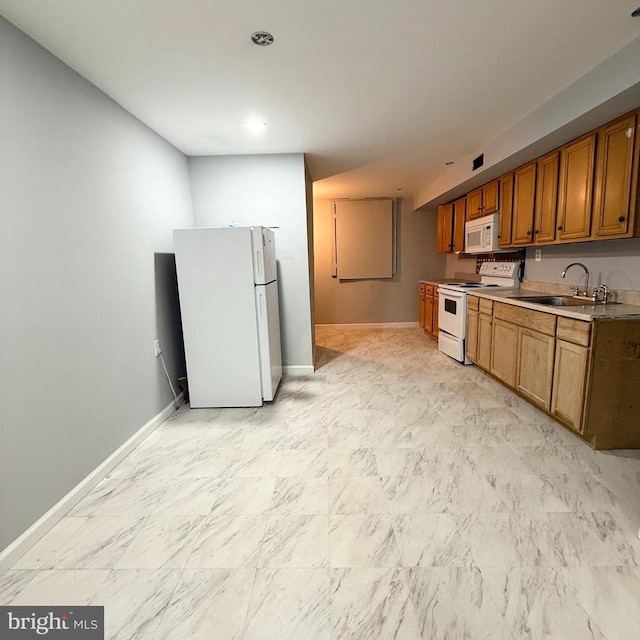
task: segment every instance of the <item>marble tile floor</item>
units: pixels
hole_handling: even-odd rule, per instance
[[[638,640],[640,631],[640,451],[595,452],[551,420],[474,367],[464,367],[442,355],[420,329],[317,327],[319,362],[315,375],[284,379],[275,402],[259,409],[178,410],[44,537],[0,577],[0,604],[105,604],[107,638],[121,640],[205,639],[210,640],[540,640]]]

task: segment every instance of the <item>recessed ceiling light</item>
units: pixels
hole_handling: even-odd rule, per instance
[[[446,160],[445,165],[450,166],[455,164],[455,161],[447,161]]]
[[[274,37],[271,33],[264,31],[256,31],[251,35],[251,39],[253,43],[259,46],[268,46],[274,43]]]
[[[261,134],[265,132],[267,127],[266,123],[263,121],[254,119],[248,121],[245,126],[251,132],[255,134]]]

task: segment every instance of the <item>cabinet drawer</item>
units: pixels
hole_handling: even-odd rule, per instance
[[[494,309],[494,317],[526,327],[548,335],[555,335],[556,331],[556,324],[557,316],[550,314],[502,303],[496,303]]]
[[[558,317],[557,324],[557,337],[572,343],[587,347],[590,346],[591,338],[591,323],[562,317]]]
[[[479,299],[478,297],[469,295],[467,299],[467,308],[471,310],[478,311],[479,309]]]
[[[432,285],[426,284],[425,287],[425,295],[429,296],[433,296],[434,294],[434,286]]]
[[[425,294],[425,290],[427,285],[424,283],[420,283],[420,295],[424,296],[423,295]]]
[[[486,314],[491,315],[493,314],[493,309],[494,305],[493,301],[484,299],[479,299],[479,311]]]

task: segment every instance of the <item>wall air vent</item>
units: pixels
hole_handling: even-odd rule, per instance
[[[474,171],[483,166],[484,162],[484,154],[482,154],[473,160],[473,169]]]

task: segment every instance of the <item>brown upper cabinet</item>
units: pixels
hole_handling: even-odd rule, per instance
[[[469,193],[466,198],[467,204],[467,219],[470,220],[476,219],[482,217],[482,190],[481,188]]]
[[[640,237],[640,108],[599,128],[471,192],[467,196],[438,209],[438,252],[464,251],[464,219],[471,220],[497,212],[500,216],[499,245],[501,249],[534,245],[556,244],[615,238]]]
[[[514,175],[511,173],[504,176],[499,179],[499,189],[500,193],[499,200],[501,204],[500,211],[500,218],[499,245],[501,248],[511,246],[512,234],[513,203],[513,195]]]
[[[572,241],[588,239],[591,233],[593,183],[596,149],[596,134],[593,133],[564,146],[560,152],[561,160],[559,197],[557,223],[558,241]]]
[[[465,236],[466,206],[466,198],[461,198],[453,203],[453,252],[461,252],[464,250]]]
[[[516,170],[514,174],[513,211],[512,233],[511,244],[516,246],[523,245],[527,245],[533,243],[533,229],[535,206],[536,184],[536,173],[537,163],[534,161]]]
[[[445,253],[449,253],[453,251],[453,204],[449,203],[438,207],[437,230],[437,236],[438,240],[437,249],[437,253],[441,254]]]
[[[606,125],[598,130],[598,144],[593,217],[594,225],[593,238],[626,237],[634,235],[637,222],[635,218],[636,201],[638,189],[638,166],[640,151],[637,128],[638,113],[633,113]]]
[[[499,210],[499,181],[495,180],[468,194],[466,200],[467,220],[471,220],[495,213]]]
[[[534,226],[534,243],[539,244],[554,242],[556,235],[556,217],[558,198],[559,151],[554,151],[537,160],[537,169]]]

